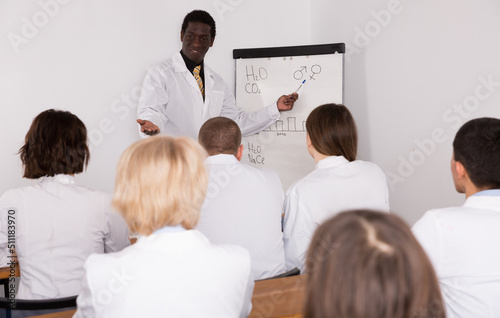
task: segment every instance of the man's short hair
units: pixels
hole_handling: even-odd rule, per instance
[[[90,153],[87,143],[87,131],[85,126],[81,120],[75,115],[67,111],[50,109],[41,113],[34,119],[28,132],[25,137],[25,144],[20,148],[19,153],[24,169],[23,177],[30,179],[35,179],[46,176],[50,177],[60,174],[74,174],[81,173],[88,163]]]
[[[186,15],[183,21],[181,29],[182,33],[185,33],[188,26],[189,22],[200,22],[210,26],[210,28],[211,38],[214,39],[216,35],[216,25],[215,21],[209,13],[205,11],[201,10],[194,10],[192,11]]]
[[[470,179],[475,186],[480,189],[500,189],[500,119],[485,117],[471,120],[464,124],[458,131],[453,142],[454,156],[454,160],[461,163],[467,172]]]
[[[205,149],[209,155],[226,154],[231,154],[236,155],[242,139],[240,127],[233,120],[226,117],[214,117],[205,122],[200,129],[199,134],[199,142]]]
[[[198,143],[187,137],[175,138],[163,135],[149,138],[136,142],[124,151],[118,163],[114,194],[112,204],[120,213],[128,225],[131,232],[148,235],[165,226],[174,226],[181,225],[186,229],[193,229],[198,222],[200,209],[204,200],[208,182],[208,178],[203,162],[206,157],[206,153]]]

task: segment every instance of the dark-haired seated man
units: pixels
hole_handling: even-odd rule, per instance
[[[240,163],[243,151],[241,143],[241,133],[238,126],[233,120],[223,117],[215,117],[207,121],[201,128],[199,134],[199,142],[207,151],[209,155],[205,162],[209,175],[209,185],[197,228],[208,237],[213,244],[232,244],[244,247],[250,252],[253,278],[258,279],[266,278],[285,272],[284,248],[282,239],[281,224],[282,205],[284,198],[284,194],[281,182],[276,172],[269,170],[259,169]]]
[[[296,93],[280,96],[277,102],[256,112],[248,113],[236,106],[234,96],[221,77],[205,64],[204,57],[214,42],[216,34],[216,27],[214,19],[204,10],[194,10],[186,15],[182,24],[180,35],[182,46],[181,52],[175,54],[169,59],[149,69],[144,81],[138,106],[137,122],[139,123],[141,132],[148,135],[153,135],[159,133],[175,136],[186,136],[197,139],[199,129],[207,119],[218,116],[223,116],[236,120],[244,135],[250,135],[265,129],[275,122],[280,116],[279,111],[291,110],[298,96]]]
[[[111,209],[111,196],[99,191],[92,190],[78,185],[75,181],[74,175],[83,172],[88,162],[90,153],[87,144],[87,130],[82,121],[71,112],[52,110],[41,112],[34,120],[25,138],[25,143],[19,151],[24,170],[23,177],[30,179],[41,179],[37,184],[8,191],[0,197],[0,260],[2,267],[7,265],[14,247],[21,267],[21,276],[17,299],[39,299],[60,298],[80,294],[85,262],[89,254],[118,251],[129,245],[128,228],[123,219]]]
[[[428,254],[435,268],[441,287],[448,317],[482,317],[500,317],[500,119],[490,118],[480,118],[469,121],[460,128],[453,143],[453,154],[451,162],[451,169],[456,191],[465,194],[466,200],[462,206],[428,211],[413,227],[413,232]]]

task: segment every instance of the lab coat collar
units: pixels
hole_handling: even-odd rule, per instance
[[[204,117],[206,111],[211,99],[212,94],[212,90],[215,83],[214,78],[215,74],[203,61],[204,76],[205,98],[204,101],[201,92],[199,97],[204,106],[202,110],[202,116]],[[172,56],[172,63],[176,72],[184,73],[184,76],[187,82],[191,85],[194,90],[199,90],[198,85],[193,75],[188,69],[179,51]]]
[[[205,81],[204,86],[205,84],[205,91],[207,92],[211,92],[215,82],[214,78],[215,74],[210,68],[203,63]],[[209,98],[211,94],[207,93],[206,94],[205,93],[207,99],[208,96]]]
[[[326,158],[319,161],[316,165],[315,169],[319,169],[332,167],[339,166],[350,162],[347,159],[342,156],[330,156]]]
[[[472,195],[475,196],[500,196],[500,189],[490,189],[486,190],[480,191]]]
[[[155,250],[164,251],[165,249],[170,250],[180,250],[185,251],[192,247],[209,246],[210,244],[209,240],[202,233],[195,229],[176,232],[164,232],[156,233],[146,236],[139,236],[138,241],[132,246],[135,248],[140,248],[146,244],[147,248],[151,250]]]
[[[188,70],[186,65],[179,51],[172,56],[172,63],[176,72],[185,72],[190,74],[190,76],[192,76],[191,72]]]
[[[51,182],[56,182],[62,184],[74,184],[75,182],[75,177],[70,175],[63,174],[59,174],[52,177],[47,177],[49,176],[42,177],[41,183]]]
[[[238,164],[240,163],[234,155],[226,154],[220,154],[216,155],[210,156],[204,160],[206,165],[215,164]]]
[[[153,232],[154,234],[167,233],[173,233],[185,231],[187,230],[181,225],[177,225],[175,226],[165,226]]]
[[[466,200],[463,206],[466,207],[495,210],[495,211],[500,212],[500,197],[498,196],[471,196],[466,199]]]
[[[176,72],[184,72],[188,74],[190,76],[194,78],[193,75],[188,69],[185,62],[180,53],[179,51],[172,56],[172,63]],[[204,83],[206,89],[210,88],[213,86],[214,80],[213,78],[215,73],[206,65],[204,61],[203,60],[202,66],[204,70],[205,80],[206,83]],[[196,81],[193,82],[196,84],[196,88],[198,88]]]

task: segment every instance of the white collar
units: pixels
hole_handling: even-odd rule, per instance
[[[41,182],[45,183],[46,182],[56,182],[62,184],[74,184],[75,182],[75,177],[70,175],[64,174],[59,174],[52,177],[47,177],[49,176],[42,177],[42,178]]]
[[[350,162],[347,159],[342,156],[330,156],[328,157],[323,159],[319,161],[316,165],[315,169],[319,169],[332,167],[339,166]]]
[[[240,163],[234,155],[228,154],[220,154],[216,155],[210,156],[209,157],[205,159],[205,164],[209,164],[207,165],[214,164],[238,164]]]

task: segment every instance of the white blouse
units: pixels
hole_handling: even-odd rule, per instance
[[[314,171],[291,186],[287,192],[284,207],[285,212],[283,233],[285,250],[286,264],[287,270],[297,266],[303,272],[305,265],[306,253],[315,230],[325,220],[345,210],[358,209],[374,209],[389,212],[388,188],[385,175],[379,167],[373,163],[357,160],[350,162],[342,156],[330,156],[318,162]]]
[[[90,256],[85,266],[86,272],[82,292],[77,300],[78,309],[74,317],[80,318],[107,317],[133,318],[142,317],[152,318],[157,317],[211,317],[224,318],[247,317],[251,309],[251,300],[254,284],[251,279],[250,258],[248,251],[241,247],[237,246],[211,244],[203,234],[195,229],[169,232],[155,233],[148,236],[140,237],[136,243],[120,252],[111,254]]]
[[[84,272],[84,264],[89,254],[119,251],[130,244],[128,238],[128,228],[122,218],[111,209],[110,196],[102,192],[92,190],[75,184],[74,177],[67,175],[58,175],[54,177],[44,177],[39,184],[7,191],[0,199],[0,259],[3,268],[10,260],[11,251],[10,247],[15,246],[22,274],[16,299],[36,299],[57,298],[78,295],[81,290],[81,282]]]

